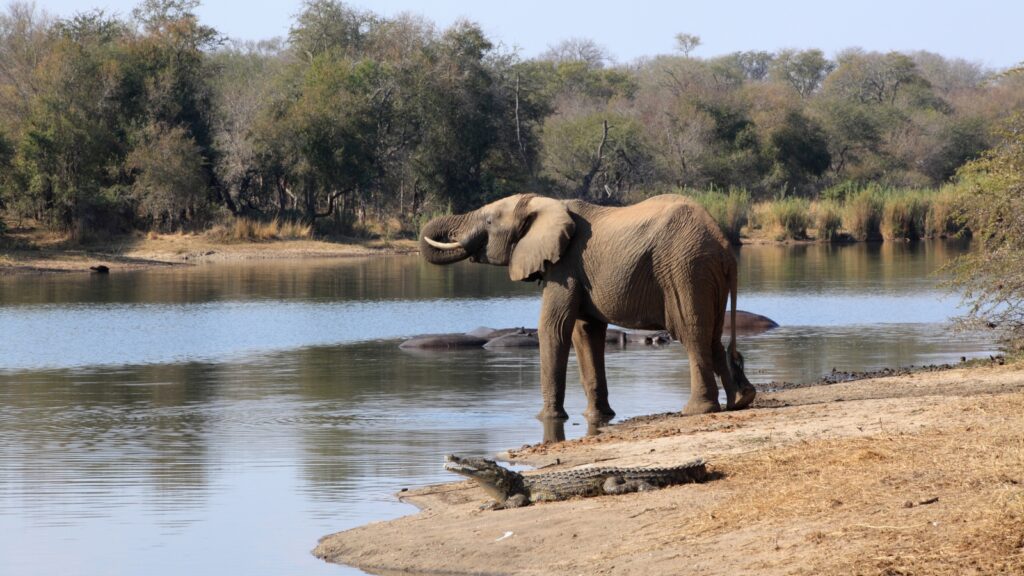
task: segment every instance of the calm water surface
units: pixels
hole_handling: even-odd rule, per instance
[[[534,326],[539,313],[539,287],[508,281],[505,269],[467,263],[436,268],[411,257],[288,263],[277,262],[89,275],[0,277],[0,575],[355,574],[359,571],[320,562],[308,553],[321,535],[414,511],[392,496],[401,488],[454,479],[440,470],[443,453],[484,454],[541,440],[537,352],[408,353],[396,348],[399,338],[421,333],[465,331],[480,326]],[[741,250],[740,308],[771,316],[784,327],[740,342],[752,381],[813,380],[832,369],[863,369],[950,361],[989,354],[995,345],[983,335],[952,333],[946,320],[957,313],[958,300],[944,295],[933,272],[963,248],[938,242],[909,245],[746,247]],[[680,409],[686,400],[688,369],[679,346],[608,351],[611,403],[621,417]],[[565,433],[570,438],[587,433],[575,363],[571,360]]]

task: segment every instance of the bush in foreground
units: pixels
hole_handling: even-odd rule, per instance
[[[1024,350],[1024,115],[1017,113],[1000,133],[1003,141],[981,158],[966,165],[960,173],[964,196],[961,218],[968,223],[978,244],[977,249],[959,258],[951,268],[953,273],[952,287],[962,292],[970,306],[968,317],[1001,330],[1011,351]]]

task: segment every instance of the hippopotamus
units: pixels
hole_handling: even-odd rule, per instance
[[[403,349],[416,349],[447,350],[480,348],[489,341],[480,337],[467,334],[454,333],[452,334],[443,334],[421,335],[405,341],[401,343],[399,347]]]
[[[479,327],[466,333],[435,334],[418,336],[403,342],[400,347],[404,349],[447,350],[455,350],[481,348],[492,349],[525,348],[536,348],[540,345],[536,329],[523,327],[499,329]],[[670,343],[674,340],[668,331],[624,330],[609,328],[606,333],[606,343],[625,347],[631,345],[662,345]],[[776,322],[765,316],[740,310],[736,310],[736,323],[737,333],[743,335],[752,335],[759,334],[779,326]],[[730,316],[726,314],[724,328],[727,332],[730,328]]]
[[[757,314],[740,310],[736,310],[736,333],[743,335],[753,335],[762,333],[775,328],[779,327],[779,324],[767,317]],[[731,326],[731,319],[729,314],[725,314],[725,318],[724,331],[729,331]]]

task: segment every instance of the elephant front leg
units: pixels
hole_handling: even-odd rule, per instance
[[[577,312],[577,303],[569,283],[559,284],[548,282],[543,292],[541,316],[538,331],[540,346],[541,387],[543,406],[537,417],[541,419],[567,419],[568,415],[564,409],[564,403],[567,363],[573,328]]]
[[[607,324],[602,322],[581,319],[576,321],[572,336],[572,340],[578,359],[582,385],[586,394],[588,405],[584,415],[588,422],[601,422],[610,420],[616,414],[609,405],[605,366],[605,351]]]

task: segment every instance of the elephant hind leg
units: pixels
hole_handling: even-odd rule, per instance
[[[712,349],[705,340],[691,336],[684,336],[682,343],[688,353],[691,371],[690,392],[690,397],[682,413],[688,415],[711,413],[721,411],[721,406],[718,399],[718,388],[715,375]]]
[[[720,376],[727,399],[727,410],[736,410],[748,407],[753,401],[756,395],[756,391],[743,372],[742,365],[742,357],[736,361],[729,359],[721,340],[717,339],[713,344],[712,354],[716,373]]]
[[[690,365],[690,397],[682,413],[687,415],[717,412],[722,409],[718,399],[718,386],[715,376],[715,368],[712,343],[720,339],[721,330],[707,313],[716,309],[713,293],[696,290],[675,291],[672,300],[666,302],[668,330],[680,341],[687,353]]]

